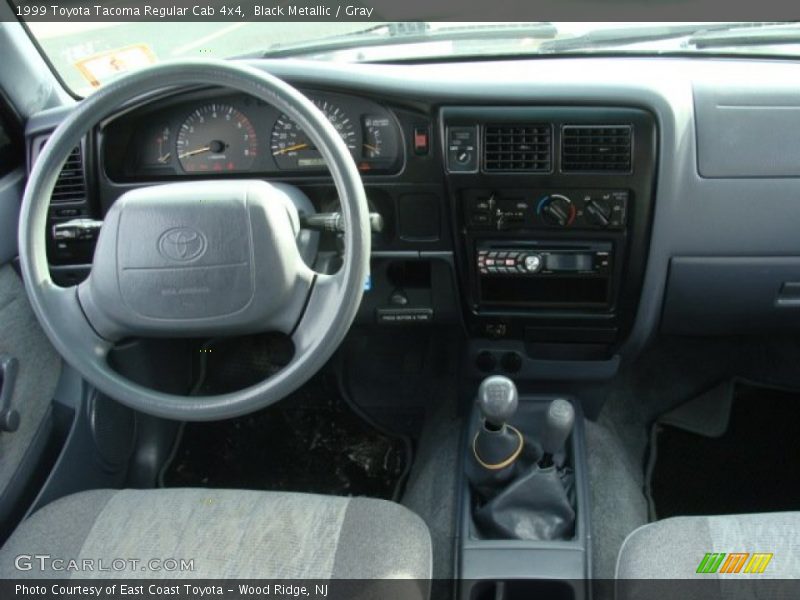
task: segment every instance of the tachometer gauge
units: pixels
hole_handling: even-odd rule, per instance
[[[258,143],[255,130],[248,118],[241,112],[229,105],[213,103],[199,108],[189,115],[179,129],[176,146],[177,156],[183,169],[188,172],[220,172],[243,171],[251,168],[258,154]]]
[[[325,163],[316,147],[297,124],[284,114],[277,119],[271,134],[270,148],[278,168],[289,170],[303,168],[323,167]],[[325,100],[314,100],[315,104],[326,116],[336,129],[350,151],[355,157],[358,145],[358,141],[355,124],[343,110]]]

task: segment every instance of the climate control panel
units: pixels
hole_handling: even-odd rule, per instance
[[[465,223],[469,229],[489,230],[538,229],[621,229],[625,228],[631,193],[626,190],[573,190],[468,190],[463,193]]]

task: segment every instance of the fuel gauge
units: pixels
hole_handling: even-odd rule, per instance
[[[170,146],[170,130],[169,126],[165,125],[159,131],[155,141],[156,145],[156,151],[157,155],[156,162],[159,164],[166,164],[171,157]]]
[[[145,133],[141,143],[140,158],[140,167],[148,169],[161,168],[169,165],[172,156],[171,149],[171,130],[168,124],[161,124],[163,125],[150,127]]]

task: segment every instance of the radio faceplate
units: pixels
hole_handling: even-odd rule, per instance
[[[478,249],[477,254],[477,266],[480,274],[493,276],[556,277],[568,275],[597,276],[606,276],[612,268],[611,244],[604,243],[581,249],[547,248]]]

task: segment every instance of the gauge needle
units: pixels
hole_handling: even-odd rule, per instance
[[[179,154],[177,158],[184,158],[211,151],[211,147],[209,145]]]
[[[379,148],[375,146],[368,144],[364,143],[363,146],[369,150],[373,152],[379,152]]]
[[[300,143],[279,150],[273,153],[273,155],[278,155],[293,151],[298,150],[304,149],[309,147],[308,143]]]
[[[157,162],[164,164],[168,161],[171,155],[172,154],[168,152],[157,159]]]

